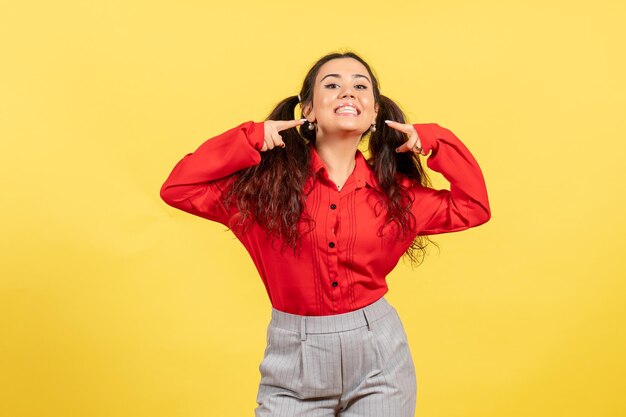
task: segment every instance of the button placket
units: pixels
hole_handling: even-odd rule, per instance
[[[337,281],[338,269],[338,247],[336,231],[337,220],[339,215],[337,202],[339,198],[339,194],[337,190],[333,190],[329,195],[328,207],[329,207],[327,218],[329,223],[327,228],[330,232],[327,239],[327,247],[329,263],[328,270],[329,275],[328,278],[332,290],[337,289],[339,282]],[[336,299],[341,294],[333,291],[333,298]]]

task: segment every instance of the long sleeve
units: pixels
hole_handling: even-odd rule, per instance
[[[414,187],[416,199],[413,204],[413,212],[416,217],[418,229],[417,234],[426,235],[459,231],[480,225],[488,221],[491,215],[486,186],[482,172],[476,160],[464,144],[450,130],[435,123],[414,124],[423,148],[426,153],[431,152],[427,160],[427,166],[431,169],[440,173],[450,182],[450,190],[437,190],[419,185]]]
[[[231,129],[202,143],[195,152],[187,154],[177,163],[160,189],[160,196],[169,205],[189,213],[211,220],[219,222],[226,225],[230,216],[228,209],[223,206],[220,199],[226,179],[230,175],[240,170],[259,164],[261,160],[260,150],[263,146],[264,130],[264,122],[257,123],[249,121]]]

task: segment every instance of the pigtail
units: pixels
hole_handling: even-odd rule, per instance
[[[298,132],[295,127],[280,132],[286,148],[275,148],[270,151],[261,152],[261,163],[240,171],[234,180],[233,185],[225,195],[223,201],[228,208],[235,198],[241,214],[237,224],[232,227],[244,232],[256,222],[264,226],[268,236],[274,241],[282,237],[286,246],[297,248],[299,241],[298,221],[303,215],[305,200],[302,193],[308,172],[310,157],[310,151],[305,140]],[[298,96],[290,96],[279,102],[265,120],[293,120],[296,107],[299,103]]]
[[[392,120],[401,123],[406,123],[405,115],[398,105],[388,97],[381,94],[379,104],[379,113],[376,131],[371,133],[369,144],[369,149],[374,161],[374,167],[379,183],[386,188],[396,182],[396,176],[399,172],[425,186],[430,186],[430,182],[423,168],[419,156],[411,152],[398,153],[394,150],[408,140],[408,135],[388,126],[383,120]]]
[[[411,211],[412,201],[407,189],[402,186],[398,180],[398,175],[403,175],[423,186],[430,186],[430,181],[421,163],[419,156],[412,152],[405,152],[399,153],[394,150],[408,140],[408,136],[404,133],[390,127],[383,120],[391,120],[401,123],[406,123],[405,115],[398,105],[392,100],[384,95],[380,95],[379,102],[379,109],[375,131],[370,133],[369,148],[372,163],[379,186],[384,190],[387,198],[388,215],[386,223],[397,222],[402,232],[402,237],[406,238],[415,225],[415,217]],[[434,243],[426,236],[417,236],[406,253],[413,263],[422,263],[418,259],[424,257],[428,242]],[[379,233],[383,233],[381,228]]]

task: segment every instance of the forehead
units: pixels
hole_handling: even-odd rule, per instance
[[[318,81],[326,75],[331,74],[338,74],[344,77],[350,77],[354,74],[361,74],[369,77],[369,73],[364,65],[356,59],[350,58],[338,58],[329,61],[322,65],[319,70],[316,79]]]

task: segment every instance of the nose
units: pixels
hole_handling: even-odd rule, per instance
[[[340,94],[340,98],[344,98],[348,97],[353,98],[355,97],[353,91],[353,90],[349,85],[342,90]]]

